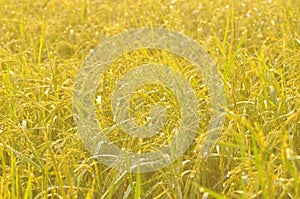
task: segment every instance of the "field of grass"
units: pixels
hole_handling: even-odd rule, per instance
[[[185,198],[189,199],[212,198],[300,198],[300,1],[296,0],[218,0],[212,1],[185,0],[160,1],[144,0],[76,0],[72,1],[46,0],[39,1],[27,0],[0,0],[0,199],[14,198],[125,198]],[[77,73],[89,53],[106,38],[130,29],[143,27],[161,27],[184,33],[205,48],[215,62],[224,82],[227,98],[226,117],[220,138],[207,158],[200,158],[201,142],[207,126],[209,98],[203,85],[201,75],[179,57],[159,50],[132,52],[117,60],[108,68],[99,84],[101,88],[98,92],[102,97],[103,107],[97,109],[99,125],[104,129],[112,124],[109,97],[114,88],[115,81],[127,71],[142,63],[153,62],[168,64],[188,79],[192,79],[191,84],[203,105],[199,106],[199,110],[206,120],[201,121],[201,127],[193,143],[185,154],[168,167],[148,173],[128,173],[111,169],[95,159],[85,147],[76,130],[72,110],[73,88]],[[133,113],[141,124],[146,120],[150,105],[157,101],[171,108],[168,113],[169,119],[164,131],[168,136],[176,126],[180,116],[180,109],[174,95],[158,85],[149,85],[136,92],[131,101],[134,109],[136,99],[143,98],[147,105]],[[135,140],[117,130],[108,136],[117,144],[127,150],[140,151],[148,151],[164,142],[164,136],[147,140]],[[154,94],[146,95],[151,89],[155,90]]]

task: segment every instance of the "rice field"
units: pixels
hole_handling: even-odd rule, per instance
[[[63,1],[55,0],[0,0],[0,199],[13,198],[79,198],[94,199],[160,198],[164,199],[251,198],[300,199],[300,15],[300,0],[243,0],[239,1],[229,0],[204,1],[164,0],[153,1],[149,0],[67,0]],[[174,129],[179,129],[181,115],[180,102],[168,88],[157,84],[149,84],[138,88],[129,101],[131,114],[137,124],[142,125],[148,122],[152,106],[157,103],[166,109],[167,120],[159,135],[150,138],[138,139],[119,129],[109,130],[114,124],[111,100],[117,81],[129,71],[143,64],[156,63],[167,65],[187,79],[194,91],[198,101],[196,113],[201,117],[196,135],[187,151],[170,165],[154,171],[143,173],[134,173],[112,169],[97,159],[85,146],[73,116],[73,95],[76,78],[87,57],[95,52],[96,47],[110,37],[132,29],[146,27],[158,27],[183,33],[205,49],[216,65],[217,71],[223,81],[226,98],[226,113],[220,136],[206,158],[200,155],[210,119],[210,91],[204,81],[205,77],[183,58],[170,52],[157,49],[143,49],[127,53],[117,59],[104,71],[97,88],[94,100],[98,125],[107,137],[117,146],[125,150],[141,153],[152,151],[156,148],[166,145],[167,141],[175,137]]]

